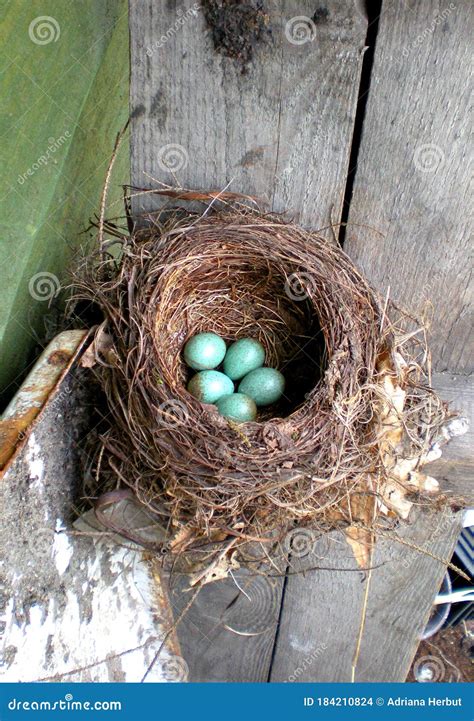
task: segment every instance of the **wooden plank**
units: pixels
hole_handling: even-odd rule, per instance
[[[465,418],[468,422],[467,432],[454,439],[443,448],[443,455],[441,459],[431,464],[428,468],[429,473],[439,480],[444,492],[450,493],[464,497],[469,505],[474,503],[474,459],[473,455],[474,441],[474,375],[460,375],[449,373],[435,373],[432,380],[433,386],[444,400],[449,402],[451,408],[458,411],[461,418]]]
[[[195,188],[222,188],[232,181],[231,189],[264,198],[272,209],[279,211],[289,209],[305,225],[320,228],[340,219],[352,133],[367,22],[352,3],[331,0],[317,14],[310,0],[290,0],[265,2],[270,33],[255,49],[253,60],[243,73],[241,64],[215,51],[202,14],[189,12],[190,1],[178,15],[175,3],[158,4],[148,0],[135,0],[130,7],[132,69],[131,86],[131,128],[132,182],[136,185],[151,185],[150,176],[164,182]],[[234,582],[205,589],[181,626],[180,638],[193,680],[267,681],[281,593],[280,581],[265,594],[255,584],[259,615],[269,627],[262,635],[240,636],[225,629],[221,619],[228,604],[237,597]],[[247,629],[250,603],[243,595],[230,609],[231,627]],[[159,206],[159,200],[141,196],[134,200],[134,213]],[[309,41],[298,45],[287,38],[301,39],[294,19],[305,15],[308,19],[299,30],[309,33]],[[171,597],[176,609],[182,608],[187,596],[178,590]],[[164,160],[175,161],[176,173],[168,172]]]
[[[189,667],[189,682],[245,682],[268,681],[269,661],[274,646],[283,584],[282,578],[270,578],[252,575],[244,570],[234,573],[234,578],[206,586],[200,592],[194,604],[187,612],[178,630],[182,653]],[[192,597],[192,591],[185,591],[188,579],[183,578],[174,587],[170,596],[174,614],[176,619]]]
[[[254,58],[243,73],[239,63],[215,51],[201,12],[181,14],[185,20],[160,47],[161,35],[177,26],[176,4],[168,3],[166,8],[149,0],[136,0],[130,9],[132,66],[131,91],[132,133],[132,176],[134,184],[149,185],[151,176],[165,182],[196,188],[222,188],[232,181],[231,189],[264,198],[275,211],[290,210],[303,224],[317,228],[329,225],[332,207],[335,223],[340,219],[354,119],[366,26],[363,16],[349,3],[339,0],[327,2],[327,11],[315,16],[314,4],[308,0],[290,0],[266,3],[269,34],[255,47]],[[291,32],[298,33],[297,19],[300,15],[310,18],[300,30],[314,39],[302,44],[290,43]],[[135,200],[134,211],[156,206],[157,201],[143,196]],[[168,172],[164,162],[167,157],[178,164],[175,173]]]
[[[342,534],[332,533],[317,543],[312,554],[301,560],[305,567],[313,565],[342,569],[338,571],[313,571],[301,576],[291,576],[287,583],[271,678],[275,682],[293,681],[346,682],[351,681],[351,667],[356,647],[367,580],[366,574],[358,570],[349,547]],[[366,619],[355,680],[388,682],[405,680],[421,634],[426,624],[432,603],[445,572],[443,564],[402,544],[379,537],[374,555],[374,569],[370,585]],[[404,541],[417,543],[433,554],[449,558],[461,527],[461,513],[456,517],[448,514],[422,514],[397,533]]]
[[[456,3],[433,0],[408,5],[402,0],[384,3],[382,12],[347,231],[345,248],[375,285],[385,293],[390,285],[391,298],[419,312],[429,300],[432,304],[431,344],[436,370],[469,373],[474,369],[474,357],[471,331],[473,299],[471,241],[469,226],[473,152],[468,146],[472,37],[474,30],[474,5],[467,0]]]
[[[383,4],[345,247],[375,286],[408,306],[420,308],[431,297],[435,308],[431,334],[435,366],[441,371],[447,366],[460,372],[472,370],[472,355],[465,340],[469,337],[468,236],[463,224],[469,213],[467,194],[470,167],[465,158],[465,113],[468,104],[469,66],[472,8],[466,1],[453,8],[446,2],[414,3],[409,10],[403,1]],[[327,566],[344,568],[340,573],[317,572],[304,577],[292,576],[286,586],[271,679],[280,682],[301,669],[298,680],[348,681],[365,588],[348,549],[342,538],[332,535],[332,548],[319,553]],[[374,563],[386,563],[373,576],[356,680],[385,681],[403,680],[445,568],[436,560],[409,551],[398,542],[378,542]],[[472,503],[472,446],[460,437],[445,451],[445,459],[429,467],[432,474],[440,478],[446,490],[467,495]],[[401,537],[429,547],[444,558],[450,558],[459,526],[458,520],[436,516],[423,516],[400,531]],[[440,392],[472,417],[472,384],[467,377],[436,374],[433,382]],[[441,527],[442,533],[430,542],[434,527]]]

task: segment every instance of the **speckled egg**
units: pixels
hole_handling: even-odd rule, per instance
[[[216,368],[222,361],[226,353],[226,345],[224,340],[216,334],[211,332],[204,332],[196,335],[189,339],[185,345],[184,350],[184,359],[187,365],[195,370],[206,370]]]
[[[233,343],[227,351],[224,360],[223,371],[233,380],[238,380],[242,378],[251,371],[262,366],[265,359],[265,352],[263,346],[259,341],[252,338],[242,338]]]
[[[257,406],[264,406],[272,404],[281,398],[285,387],[285,381],[284,377],[278,370],[266,367],[262,367],[252,371],[245,376],[240,383],[238,388],[238,392],[250,396],[255,402]]]
[[[226,375],[218,371],[212,370],[205,370],[195,374],[188,384],[187,388],[190,393],[201,402],[210,404],[214,403],[223,396],[234,393],[234,384]]]
[[[242,393],[235,393],[223,396],[217,401],[216,405],[221,415],[237,422],[246,422],[255,420],[257,413],[257,408],[253,399]]]

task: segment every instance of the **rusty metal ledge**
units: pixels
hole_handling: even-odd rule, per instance
[[[19,390],[6,409],[0,419],[0,480],[27,440],[33,428],[48,400],[53,397],[57,388],[82,350],[91,331],[87,330],[73,330],[60,332],[43,352]]]

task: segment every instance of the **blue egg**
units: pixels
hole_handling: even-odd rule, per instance
[[[226,345],[224,340],[216,334],[211,332],[204,332],[196,335],[189,339],[185,345],[184,350],[184,359],[187,365],[195,370],[207,370],[216,368],[223,360],[226,353]]]
[[[247,395],[240,393],[235,393],[223,396],[215,403],[221,415],[237,422],[246,422],[255,420],[257,413],[257,408],[255,402]]]
[[[265,360],[265,352],[263,346],[259,341],[252,338],[242,338],[233,343],[227,351],[224,360],[223,371],[233,380],[238,380],[242,378],[251,371],[262,366]]]
[[[213,404],[223,396],[234,393],[234,384],[226,375],[218,371],[212,370],[205,370],[195,374],[188,384],[187,389],[195,398],[204,403]]]
[[[285,381],[284,376],[277,370],[272,368],[262,367],[254,370],[247,374],[242,380],[239,385],[238,392],[250,396],[255,402],[257,406],[265,406],[274,403],[280,399],[283,394],[285,386]]]

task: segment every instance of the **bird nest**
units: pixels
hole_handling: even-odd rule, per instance
[[[258,543],[269,549],[282,542],[295,527],[325,531],[342,526],[362,565],[377,519],[406,517],[414,498],[427,498],[437,490],[437,482],[420,472],[421,466],[433,456],[447,409],[429,386],[429,362],[423,330],[387,300],[379,297],[340,246],[277,216],[266,214],[237,199],[179,192],[173,196],[207,200],[204,213],[179,209],[148,217],[140,229],[123,230],[109,223],[102,230],[100,257],[87,258],[77,275],[75,296],[99,305],[104,317],[87,355],[104,389],[110,414],[107,429],[101,434],[95,459],[96,493],[129,487],[165,531],[162,548],[171,554],[201,553],[214,560],[222,565],[223,549],[232,554],[232,564],[245,561],[248,545]],[[186,340],[200,331],[213,331],[229,342],[242,337],[256,337],[265,347],[266,364],[282,370],[287,380],[285,398],[254,421],[238,424],[219,415],[216,408],[199,402],[185,390],[190,375],[181,355]]]

